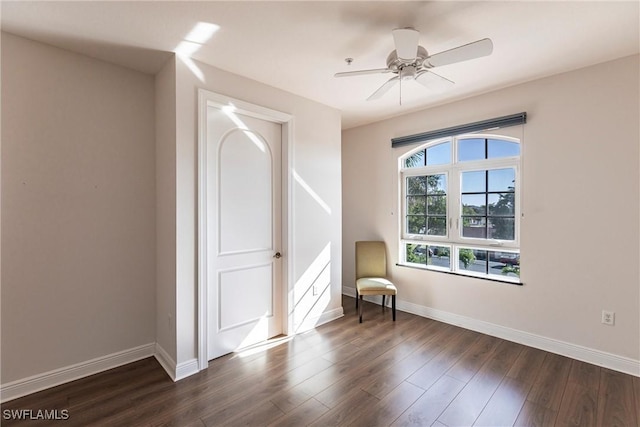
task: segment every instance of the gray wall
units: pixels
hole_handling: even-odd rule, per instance
[[[2,383],[9,382],[150,343],[155,342],[155,206],[154,77],[4,33],[2,37],[2,276],[2,342]]]

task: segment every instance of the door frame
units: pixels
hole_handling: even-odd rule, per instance
[[[292,228],[291,201],[292,191],[290,179],[292,167],[293,127],[293,115],[267,108],[200,88],[198,92],[198,196],[198,220],[197,235],[198,255],[197,259],[198,267],[197,336],[198,347],[197,354],[199,370],[208,369],[208,281],[210,275],[207,259],[207,178],[207,140],[208,130],[207,111],[209,106],[220,109],[231,108],[237,113],[280,124],[282,128],[281,190],[282,206],[281,226],[282,234],[280,251],[282,255],[282,326],[283,334],[288,335],[293,331],[293,315],[291,299],[291,282],[293,263],[293,256],[288,249],[292,247],[291,236],[289,232]]]

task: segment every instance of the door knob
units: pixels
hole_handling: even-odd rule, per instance
[[[276,252],[274,256],[273,257],[277,259],[280,259],[282,255],[281,254],[280,252]]]

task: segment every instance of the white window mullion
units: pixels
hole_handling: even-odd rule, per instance
[[[454,168],[450,176],[450,182],[449,189],[450,193],[449,208],[449,219],[451,223],[449,228],[450,232],[449,239],[455,242],[459,240],[460,236],[459,226],[460,224],[459,218],[460,218],[460,172]]]

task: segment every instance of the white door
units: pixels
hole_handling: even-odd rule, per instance
[[[208,306],[208,360],[212,359],[246,346],[260,342],[282,333],[282,261],[280,257],[281,239],[281,156],[282,125],[240,114],[224,107],[220,108],[207,106],[207,202]]]

